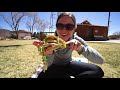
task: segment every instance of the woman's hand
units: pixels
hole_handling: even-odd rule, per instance
[[[80,42],[78,40],[74,39],[71,40],[65,43],[68,44],[69,44],[69,46],[71,50],[80,51],[82,47]]]
[[[44,50],[45,55],[49,55],[53,54],[52,46],[50,44],[48,48],[47,46]],[[45,43],[42,41],[34,41],[33,44],[34,45],[38,47],[43,45]]]
[[[34,45],[38,47],[39,46],[41,46],[45,43],[42,41],[34,41],[33,44]]]

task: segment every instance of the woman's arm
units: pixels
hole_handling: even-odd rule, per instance
[[[96,50],[94,49],[90,46],[81,38],[77,36],[74,37],[74,38],[81,42],[82,46],[81,50],[78,51],[78,54],[81,54],[89,60],[93,62],[98,64],[102,64],[104,60],[103,59],[102,55]]]

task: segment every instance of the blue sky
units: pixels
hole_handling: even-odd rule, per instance
[[[75,15],[77,23],[80,23],[84,21],[84,20],[88,20],[91,24],[103,26],[107,26],[108,24],[108,18],[109,12],[73,12],[74,16]],[[110,17],[109,30],[108,34],[110,35],[116,32],[120,32],[120,12],[111,12]],[[50,20],[51,12],[39,12],[40,18],[41,18],[50,23]],[[8,29],[11,30],[10,26],[5,22],[1,19],[1,16],[0,18],[0,28]],[[57,12],[53,12],[54,16],[53,23],[54,26],[56,21],[57,16]],[[25,24],[23,23],[21,23],[19,29],[22,29],[27,30]],[[52,29],[53,33],[55,30],[56,29]],[[47,31],[49,31],[49,29],[44,30]]]

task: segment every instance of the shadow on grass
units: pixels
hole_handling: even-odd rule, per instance
[[[31,44],[26,44],[22,45],[10,45],[0,46],[1,47],[17,47],[27,45],[33,45]]]
[[[0,46],[1,47],[18,47],[23,45],[8,45],[6,46]]]

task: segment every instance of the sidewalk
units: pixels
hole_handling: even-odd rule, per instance
[[[89,42],[100,42],[111,43],[120,43],[120,40],[108,40],[106,41],[86,41]]]

